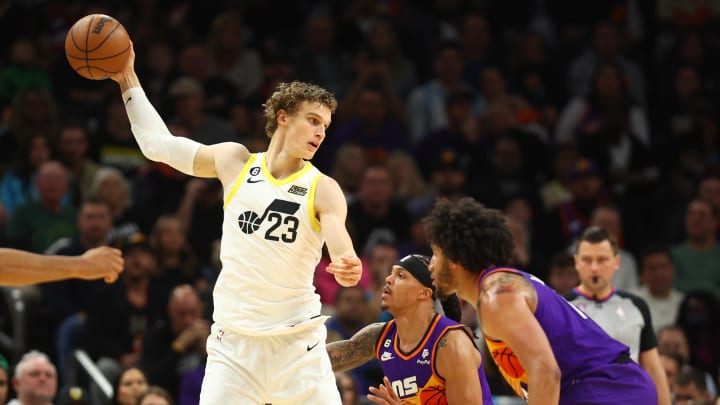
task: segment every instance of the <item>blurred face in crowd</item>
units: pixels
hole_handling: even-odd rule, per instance
[[[148,389],[148,382],[143,372],[136,368],[132,368],[125,371],[121,376],[118,384],[117,401],[120,405],[135,405],[138,397],[146,390]]]
[[[172,329],[176,334],[188,328],[201,318],[203,310],[202,304],[197,294],[190,285],[184,285],[178,287],[174,290],[168,305],[168,315]]]
[[[698,192],[700,199],[708,201],[716,208],[720,208],[720,178],[716,177],[710,177],[705,179],[700,183]]]
[[[55,367],[46,358],[40,357],[35,357],[24,363],[21,370],[13,380],[13,386],[21,402],[30,404],[35,403],[50,403],[57,391],[57,377]]]
[[[666,252],[658,252],[649,254],[643,258],[640,276],[643,284],[647,285],[651,294],[660,297],[665,297],[671,292],[674,272],[674,267],[670,257]]]
[[[373,204],[383,204],[388,202],[393,192],[393,179],[387,168],[375,166],[366,168],[361,184],[360,191],[364,203]]]
[[[376,127],[380,125],[386,115],[387,109],[385,99],[380,91],[372,89],[364,89],[359,96],[357,104],[357,112],[358,116],[365,125],[372,127]]]
[[[163,252],[168,253],[179,253],[185,242],[185,234],[183,226],[179,219],[167,217],[168,218],[160,218],[156,224],[154,232],[159,249]]]
[[[554,290],[560,294],[566,293],[579,284],[580,280],[579,281],[578,273],[573,265],[563,266],[554,265],[556,266],[551,266],[548,277],[548,283]]]
[[[609,207],[598,207],[593,213],[591,221],[591,226],[597,226],[604,229],[609,233],[617,237],[622,234],[622,225],[620,215],[618,211]]]
[[[66,171],[62,165],[55,161],[50,161],[43,164],[39,169],[37,177],[37,187],[41,202],[53,205],[55,204],[59,204],[63,196],[67,190],[67,175]]]
[[[685,361],[689,360],[689,348],[686,336],[680,328],[671,328],[667,329],[663,329],[658,335],[658,351],[677,355]]]
[[[88,144],[85,129],[81,127],[73,127],[65,127],[61,130],[60,137],[58,144],[58,149],[62,156],[65,162],[79,162],[85,159]]]
[[[44,135],[34,135],[30,141],[28,153],[28,157],[29,161],[31,167],[37,168],[44,163],[50,160],[50,146],[47,139]]]
[[[113,219],[109,208],[105,203],[87,202],[82,205],[78,218],[77,226],[82,242],[90,246],[97,246],[103,244],[106,240],[109,233],[113,225]]]
[[[689,204],[686,213],[685,222],[687,235],[689,240],[702,242],[710,238],[714,238],[715,231],[717,226],[717,219],[709,202],[700,199],[696,199]]]
[[[344,287],[335,303],[336,317],[351,322],[363,322],[367,315],[367,302],[364,290],[360,287],[354,286],[356,287]]]

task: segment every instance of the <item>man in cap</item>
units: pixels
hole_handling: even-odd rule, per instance
[[[491,394],[483,369],[483,359],[468,328],[451,319],[460,317],[459,303],[455,295],[442,303],[448,318],[435,312],[435,295],[431,276],[428,268],[429,258],[419,255],[409,255],[396,262],[387,278],[382,295],[382,306],[393,315],[394,319],[386,323],[375,323],[365,327],[349,339],[328,344],[327,348],[334,371],[341,371],[356,367],[374,358],[379,359],[385,375],[384,384],[377,388],[371,386],[368,398],[377,403],[397,403],[411,401],[426,402],[444,397],[446,403],[473,403],[492,404]]]

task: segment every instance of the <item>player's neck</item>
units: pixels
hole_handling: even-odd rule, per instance
[[[397,334],[399,338],[400,348],[403,352],[407,353],[416,348],[425,336],[435,315],[434,311],[423,308],[422,312],[418,311],[398,316],[395,319],[397,326]]]
[[[479,273],[462,270],[457,272],[456,276],[458,288],[457,289],[457,295],[464,300],[470,303],[475,307],[479,297],[479,280],[483,272],[479,272]]]
[[[306,162],[301,158],[296,157],[289,154],[283,149],[279,143],[273,143],[272,140],[265,154],[265,163],[268,170],[275,179],[281,180],[291,175],[300,170],[305,166]]]

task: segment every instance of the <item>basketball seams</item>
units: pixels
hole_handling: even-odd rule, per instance
[[[88,26],[85,31],[85,51],[84,49],[85,55],[85,65],[91,78],[94,78],[94,75],[91,69],[90,64],[88,59],[89,55],[88,47],[89,43],[89,37],[91,29],[90,30],[90,26],[91,28],[95,19],[95,15],[93,15]]]
[[[88,58],[80,56],[70,55],[66,55],[70,58],[79,60],[96,61],[100,61],[114,58],[123,54],[129,51],[131,47],[127,47],[127,48],[118,53],[108,56],[104,57]]]
[[[91,14],[80,19],[71,27],[66,36],[65,47],[65,55],[73,70],[87,79],[96,80],[106,79],[119,72],[124,68],[132,48],[128,34],[123,25],[114,17],[103,14]]]
[[[120,25],[120,23],[116,20],[115,20],[110,17],[107,18],[109,18],[117,24],[115,26],[106,36],[95,48],[88,50],[88,52],[93,52],[102,47],[113,34],[117,29]],[[91,24],[88,28],[88,33],[92,32],[92,26]]]

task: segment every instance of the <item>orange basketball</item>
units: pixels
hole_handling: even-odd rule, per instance
[[[91,14],[80,19],[70,28],[65,41],[65,51],[67,59],[72,68],[80,75],[88,79],[95,80],[107,79],[124,68],[130,53],[130,39],[124,27],[115,19],[109,16],[101,14]]]

